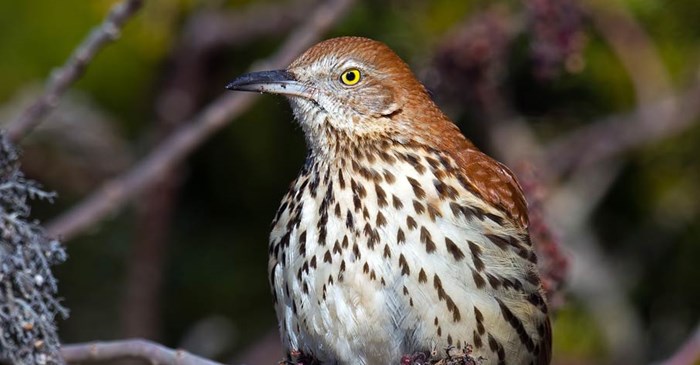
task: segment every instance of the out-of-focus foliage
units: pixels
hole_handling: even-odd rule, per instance
[[[596,326],[595,321],[586,311],[574,303],[571,303],[557,313],[557,321],[554,322],[553,333],[557,333],[554,344],[555,348],[555,353],[566,354],[567,357],[588,359],[595,363],[600,363],[604,360],[608,350],[602,338],[602,334]]]
[[[221,360],[243,349],[276,324],[267,285],[267,238],[270,222],[280,199],[303,162],[306,146],[284,99],[266,95],[244,115],[191,156],[178,179],[182,182],[168,232],[164,285],[160,294],[160,339],[174,347],[209,318],[228,318],[230,342],[216,354]],[[632,313],[641,322],[643,345],[638,354],[646,361],[663,359],[672,352],[700,320],[700,169],[700,129],[697,125],[679,135],[633,150],[615,160],[621,170],[593,214],[593,227],[606,257],[614,264]],[[158,94],[173,75],[173,53],[192,14],[209,9],[243,9],[282,1],[153,0],[127,25],[119,41],[98,56],[75,88],[92,101],[84,103],[114,123],[110,138],[131,148],[130,156],[141,156],[153,146]],[[532,47],[536,42],[532,32],[523,32],[508,47],[508,59],[495,79],[514,113],[521,116],[544,145],[561,135],[614,113],[623,113],[637,106],[637,92],[633,79],[606,38],[588,17],[583,17],[580,59],[544,80],[536,75]],[[130,266],[132,246],[138,234],[137,210],[132,208],[67,244],[72,259],[57,270],[62,292],[73,318],[61,324],[61,337],[66,342],[119,338],[124,315],[125,276]],[[29,84],[40,84],[92,27],[100,21],[113,1],[63,0],[59,2],[1,1],[0,11],[0,105],[22,99],[15,96]],[[407,1],[359,1],[345,19],[327,36],[360,35],[384,41],[399,53],[429,86],[435,74],[429,71],[437,48],[460,26],[495,8],[518,27],[526,27],[525,4],[537,1]],[[700,66],[700,1],[628,0],[615,2],[635,19],[650,39],[676,91],[698,82]],[[564,307],[555,318],[555,361],[605,362],[609,351],[604,335],[587,307],[572,299],[573,307]],[[227,80],[249,68],[250,62],[271,53],[288,32],[270,35],[236,47],[219,49],[204,59],[202,105],[222,93]],[[485,123],[476,107],[466,102],[450,103],[445,95],[435,95],[469,137],[484,149],[489,149]],[[34,153],[32,148],[26,151],[27,166],[65,166],[65,176],[75,176],[70,165],[54,160],[70,154]],[[80,192],[58,190],[61,198],[55,206],[37,206],[42,219],[55,216],[81,198]],[[586,16],[608,6],[602,1],[581,1]],[[31,178],[50,181],[37,170]],[[68,128],[80,128],[81,120]]]

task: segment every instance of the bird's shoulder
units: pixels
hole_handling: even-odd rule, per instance
[[[464,180],[478,196],[494,207],[502,212],[521,228],[527,228],[529,224],[527,205],[522,189],[513,173],[503,164],[485,154],[469,143],[461,148],[452,151],[457,155],[453,156],[457,161]]]
[[[459,129],[431,100],[419,113],[409,113],[412,117],[407,124],[405,135],[418,136],[418,140],[430,149],[436,149],[448,154],[457,164],[464,185],[487,203],[500,211],[518,227],[526,230],[529,224],[527,205],[523,192],[514,174],[503,164],[490,157],[481,151],[469,140],[463,135]]]

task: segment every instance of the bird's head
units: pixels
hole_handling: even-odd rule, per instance
[[[359,146],[369,156],[374,148],[386,149],[397,144],[439,151],[451,157],[468,177],[474,191],[494,205],[503,209],[522,226],[527,226],[527,208],[521,190],[512,174],[507,168],[479,151],[437,107],[422,84],[418,81],[409,68],[392,50],[381,42],[359,37],[342,37],[324,41],[313,46],[294,61],[284,70],[253,72],[240,76],[227,85],[228,89],[286,95],[290,99],[296,118],[304,130],[308,144],[314,156],[320,156],[326,161],[344,160],[349,150]]]
[[[285,70],[254,72],[240,76],[227,85],[227,89],[279,94],[286,96],[290,99],[296,118],[303,128],[312,149],[334,142],[328,139],[341,134],[354,140],[376,136],[404,139],[438,121],[446,119],[432,101],[422,84],[417,80],[407,65],[388,47],[381,42],[359,37],[342,37],[324,41],[315,45],[300,56]]]

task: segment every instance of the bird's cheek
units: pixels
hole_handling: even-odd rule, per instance
[[[380,117],[392,114],[400,107],[394,89],[389,85],[377,83],[369,83],[351,96],[356,102],[351,104],[358,113],[364,115],[374,117]]]
[[[393,96],[389,94],[378,94],[368,98],[365,104],[366,109],[366,114],[372,115],[374,117],[380,117],[390,115],[397,111],[400,107]]]

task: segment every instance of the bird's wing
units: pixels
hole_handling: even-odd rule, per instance
[[[513,173],[504,165],[488,156],[475,148],[468,148],[462,150],[458,158],[464,177],[477,195],[512,219],[513,222],[521,228],[527,228],[529,224],[527,208],[527,204],[522,190]]]

